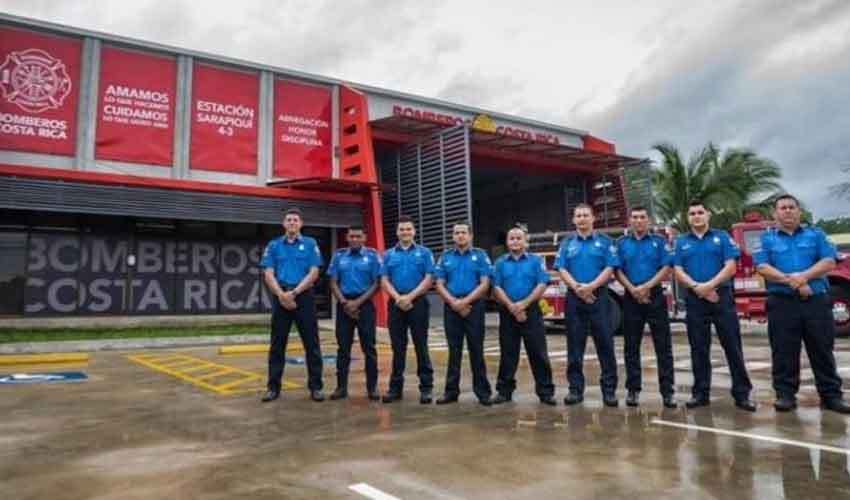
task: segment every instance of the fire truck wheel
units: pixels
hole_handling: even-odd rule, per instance
[[[622,307],[620,301],[609,293],[609,302],[610,300],[609,310],[611,322],[611,328],[615,335],[622,335],[623,331],[622,312]]]
[[[830,288],[830,293],[833,303],[833,314],[835,322],[836,337],[845,337],[850,336],[850,290],[846,287],[834,284]]]

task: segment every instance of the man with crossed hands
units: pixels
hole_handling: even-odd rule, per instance
[[[623,298],[624,332],[624,353],[626,372],[627,405],[633,407],[639,405],[639,395],[642,388],[641,358],[640,353],[645,324],[649,324],[657,359],[659,387],[665,408],[677,408],[674,398],[674,372],[670,326],[666,300],[661,284],[670,274],[672,258],[663,237],[649,233],[649,216],[645,207],[635,206],[630,209],[630,234],[618,239],[618,255],[621,263],[616,272],[616,276],[626,290]]]
[[[567,325],[567,346],[568,354],[567,377],[569,385],[569,393],[564,399],[565,405],[574,405],[582,402],[585,384],[583,365],[588,329],[592,335],[601,367],[600,385],[605,406],[614,407],[619,405],[616,397],[617,377],[617,366],[614,352],[613,333],[610,321],[610,300],[607,287],[614,269],[619,263],[616,248],[610,238],[594,231],[594,214],[591,205],[581,203],[574,208],[573,221],[576,227],[576,234],[564,239],[560,246],[555,263],[562,279],[568,288],[566,317]]]
[[[524,341],[525,349],[535,381],[535,391],[542,404],[556,406],[554,396],[555,390],[548,353],[542,313],[539,306],[539,301],[549,282],[549,275],[546,271],[545,263],[541,257],[527,252],[527,233],[519,226],[508,231],[506,244],[509,252],[496,260],[493,283],[495,296],[500,305],[499,339],[501,355],[496,389],[498,394],[493,400],[493,404],[502,404],[511,401],[516,385],[515,376],[519,360],[520,342]]]
[[[677,238],[674,257],[676,279],[688,289],[686,297],[687,333],[690,344],[694,382],[692,389],[692,399],[686,402],[686,408],[696,408],[710,405],[711,377],[711,324],[713,323],[728,363],[732,381],[731,392],[737,408],[751,412],[756,411],[756,407],[749,397],[752,387],[744,361],[740,329],[732,288],[731,280],[736,270],[736,261],[741,253],[727,232],[711,228],[709,224],[711,214],[701,200],[694,200],[689,203],[687,215],[690,231]]]
[[[799,388],[801,342],[805,345],[823,409],[850,415],[850,406],[843,398],[842,381],[837,371],[833,351],[835,334],[827,273],[834,268],[837,256],[835,249],[821,229],[800,224],[801,214],[798,200],[793,196],[785,193],[774,201],[774,217],[778,225],[762,233],[760,249],[753,254],[753,260],[760,274],[767,279],[767,297],[768,331],[772,355],[773,386],[776,393],[775,409],[784,413],[797,407],[796,394]]]
[[[449,349],[449,355],[444,395],[435,402],[440,405],[458,402],[460,390],[459,386],[464,338],[466,340],[473,379],[473,390],[480,403],[485,406],[491,406],[491,386],[487,378],[483,348],[485,333],[485,298],[490,287],[491,265],[489,258],[484,250],[472,246],[472,232],[469,222],[458,222],[453,225],[453,237],[454,247],[446,249],[442,254],[435,268],[436,290],[445,303],[444,310],[445,333]]]
[[[434,264],[432,251],[425,247],[414,242],[416,232],[413,220],[408,216],[403,215],[398,218],[397,229],[398,245],[386,250],[380,272],[383,288],[389,296],[389,331],[393,353],[392,370],[388,390],[381,399],[386,404],[402,399],[408,339],[407,333],[409,328],[416,352],[421,404],[432,404],[433,372],[428,349],[429,305],[426,295],[433,281]]]

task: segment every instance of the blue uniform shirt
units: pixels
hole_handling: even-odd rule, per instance
[[[490,260],[485,251],[479,248],[471,247],[462,253],[456,248],[446,249],[441,256],[434,270],[436,278],[444,280],[446,288],[455,297],[469,294],[479,285],[481,277],[489,277],[493,274]]]
[[[753,261],[755,265],[768,264],[782,272],[790,274],[804,271],[823,258],[837,259],[837,253],[835,248],[821,229],[807,226],[800,226],[791,235],[776,228],[770,228],[761,233],[761,247],[753,253]],[[829,287],[827,277],[823,276],[807,282],[815,294],[827,293]],[[767,291],[772,292],[796,295],[795,291],[785,284],[767,281]]]
[[[581,237],[578,233],[561,241],[554,265],[555,269],[566,269],[574,279],[581,283],[588,283],[596,279],[606,267],[618,267],[619,261],[616,248],[611,239],[605,235],[595,232],[586,238]]]
[[[672,265],[672,256],[666,247],[666,242],[660,235],[648,234],[639,239],[633,234],[622,237],[618,241],[618,255],[620,262],[620,268],[631,283],[637,286],[647,282],[653,278],[661,268]]]
[[[692,231],[680,236],[676,242],[674,257],[674,265],[682,267],[687,274],[697,282],[705,282],[711,280],[723,267],[728,259],[737,259],[740,254],[738,247],[726,231],[714,229],[709,229],[700,239]],[[727,281],[719,286],[728,286],[731,281]]]
[[[337,250],[334,254],[328,267],[327,274],[338,281],[342,294],[347,296],[356,295],[361,295],[369,289],[380,276],[381,260],[376,250],[368,247],[362,247],[355,249],[350,247]]]
[[[550,277],[546,270],[545,261],[538,255],[525,252],[517,258],[510,253],[501,256],[496,260],[493,282],[493,286],[502,288],[508,297],[515,302],[526,298],[539,284],[549,284]]]
[[[284,235],[269,242],[264,251],[260,264],[261,268],[273,268],[277,279],[280,284],[291,288],[297,286],[312,267],[320,267],[322,263],[321,254],[317,243],[313,238],[301,235],[291,242]]]
[[[426,275],[434,273],[434,261],[432,252],[428,248],[414,243],[406,251],[399,244],[385,252],[380,272],[381,276],[387,276],[394,288],[401,294],[405,294],[416,288]]]

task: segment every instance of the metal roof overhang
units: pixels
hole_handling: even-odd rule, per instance
[[[641,165],[648,160],[589,150],[569,145],[544,143],[473,129],[470,132],[470,140],[473,155],[517,162],[533,163],[541,166],[576,172],[598,173],[613,167],[627,167]],[[374,139],[397,143],[405,143],[414,141],[448,127],[447,125],[425,122],[402,116],[393,116],[370,122]]]
[[[349,225],[362,223],[363,216],[360,204],[303,199],[192,191],[129,185],[95,184],[86,182],[11,176],[0,176],[0,209],[7,209],[172,219],[246,223],[279,224],[281,211],[290,208],[299,208],[313,225],[331,227],[345,227]]]

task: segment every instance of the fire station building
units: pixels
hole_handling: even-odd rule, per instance
[[[371,245],[381,250],[395,243],[395,222],[400,214],[410,214],[418,223],[418,240],[438,253],[451,244],[450,227],[455,220],[470,220],[475,226],[476,244],[495,254],[502,251],[506,227],[522,220],[534,232],[570,229],[569,207],[585,201],[597,208],[599,226],[623,226],[626,220],[623,170],[641,161],[618,155],[613,144],[584,131],[407,94],[236,60],[1,14],[0,27],[0,317],[39,317],[73,315],[163,315],[257,313],[270,310],[257,265],[263,244],[281,233],[281,209],[297,207],[304,211],[305,233],[319,241],[326,264],[349,224],[364,224]],[[330,295],[324,278],[318,285],[320,313],[330,315]]]

